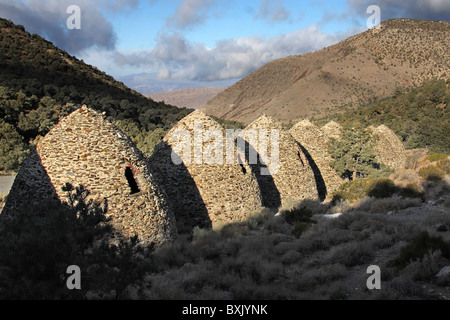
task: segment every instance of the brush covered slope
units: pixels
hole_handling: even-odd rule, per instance
[[[136,134],[130,134],[133,138],[141,131],[149,132],[159,128],[168,130],[171,126],[191,112],[190,111],[150,100],[137,92],[132,90],[105,73],[68,54],[40,36],[28,33],[24,27],[0,18],[0,172],[15,171],[23,160],[30,141],[45,136],[59,120],[84,104],[105,113],[113,121],[122,120],[124,129],[133,127]]]
[[[368,30],[339,43],[319,51],[298,56],[291,56],[270,62],[212,99],[203,110],[208,114],[249,124],[264,113],[277,119],[283,121],[336,112],[341,106],[354,106],[373,100],[390,96],[395,93],[396,89],[419,85],[426,79],[446,77],[450,69],[450,55],[447,49],[450,45],[450,22],[404,19],[396,19],[383,22],[381,30]]]

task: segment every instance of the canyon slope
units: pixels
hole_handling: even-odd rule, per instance
[[[450,22],[403,19],[394,19],[383,22],[380,29],[372,29],[349,38],[339,43],[316,52],[283,58],[270,62],[227,89],[208,102],[203,111],[208,114],[229,120],[239,121],[247,124],[264,114],[286,122],[312,116],[321,116],[391,96],[399,89],[420,85],[426,80],[434,78],[446,78],[450,73]]]

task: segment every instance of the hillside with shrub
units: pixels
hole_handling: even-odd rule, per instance
[[[313,121],[321,125],[325,124],[330,120],[335,120],[345,127],[360,127],[365,128],[369,126],[378,126],[383,124],[393,130],[402,141],[407,149],[427,148],[433,152],[450,154],[450,79],[446,81],[442,79],[438,80],[430,80],[418,87],[412,87],[405,90],[398,89],[395,95],[384,100],[367,104],[356,109],[349,110],[329,116],[313,119]]]
[[[44,135],[64,116],[84,104],[103,112],[114,122],[119,121],[122,128],[127,131],[143,150],[152,150],[155,141],[161,135],[160,131],[165,131],[191,111],[151,100],[132,90],[105,73],[75,58],[38,35],[27,33],[23,26],[13,24],[11,21],[0,19],[0,172],[15,171],[23,159],[30,142]]]
[[[71,190],[73,202],[64,204],[53,202],[36,208],[33,214],[26,210],[20,213],[20,219],[4,220],[0,227],[0,299],[75,299],[102,300],[124,299],[175,300],[308,300],[312,299],[355,300],[384,299],[388,300],[447,299],[450,276],[436,277],[439,271],[450,264],[450,221],[448,213],[450,206],[448,175],[445,181],[423,181],[418,192],[399,187],[390,179],[357,180],[342,189],[342,197],[331,204],[309,200],[285,205],[277,215],[265,208],[245,221],[228,224],[214,231],[196,228],[193,232],[161,247],[143,246],[135,239],[116,241],[113,230],[106,225],[107,207],[86,201],[87,189]],[[83,270],[82,290],[66,290],[66,267],[75,263]],[[375,264],[382,269],[382,290],[368,290],[366,284],[368,278],[367,267]],[[355,198],[345,201],[345,190]]]
[[[381,22],[381,30],[368,30],[321,50],[301,55],[282,58],[268,63],[224,91],[211,100],[203,110],[208,114],[249,124],[263,113],[282,121],[334,113],[341,110],[343,106],[354,108],[371,100],[383,99],[393,95],[397,88],[403,89],[413,86],[419,86],[425,81],[435,78],[445,79],[449,76],[450,62],[448,47],[450,47],[450,23],[446,21],[438,21],[407,19],[394,19]]]

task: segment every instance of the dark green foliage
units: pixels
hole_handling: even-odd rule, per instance
[[[424,192],[420,190],[420,188],[416,185],[418,184],[408,184],[406,187],[398,188],[398,194],[404,198],[419,198],[423,200],[424,202],[424,196],[425,198]]]
[[[438,237],[430,236],[428,232],[424,231],[417,235],[409,244],[402,248],[398,257],[396,258],[395,263],[398,268],[401,269],[405,268],[409,263],[419,260],[423,259],[423,257],[431,251],[441,251],[444,258],[450,259],[450,243],[445,242],[442,237]]]
[[[82,187],[74,188],[68,184],[62,189],[68,193],[68,203],[50,202],[36,208],[20,208],[11,219],[0,217],[0,271],[0,299],[83,299],[89,290],[104,292],[114,291],[112,298],[120,298],[127,286],[141,276],[146,265],[135,259],[133,255],[137,253],[145,254],[145,249],[137,246],[136,238],[129,241],[117,240],[117,245],[108,244],[108,239],[114,239],[114,234],[105,215],[107,211],[107,204],[102,205],[86,200],[89,192]],[[66,268],[71,265],[78,265],[82,271],[82,290],[69,291],[66,286]]]
[[[212,116],[213,119],[220,124],[226,129],[237,130],[246,128],[244,127],[246,126],[242,123],[235,121],[231,120],[227,120]]]
[[[285,212],[284,215],[285,219],[289,224],[293,224],[299,222],[303,222],[307,223],[314,222],[310,219],[312,219],[313,213],[309,208],[303,207],[299,207],[301,208],[296,208]]]
[[[447,159],[439,161],[437,164],[437,167],[444,172],[449,175],[450,175],[450,159],[447,158]]]
[[[392,180],[388,179],[378,179],[375,183],[374,182],[367,193],[368,197],[381,198],[387,198],[392,197],[397,190],[397,188]]]
[[[422,84],[420,87],[411,88],[403,93],[387,99],[369,104],[365,104],[357,109],[352,109],[340,114],[336,114],[330,117],[325,122],[332,119],[345,126],[351,126],[357,122],[366,127],[370,125],[377,126],[384,124],[395,132],[401,139],[404,143],[407,149],[422,148],[429,148],[432,152],[450,154],[450,80],[432,80]]]
[[[329,151],[334,160],[330,164],[342,178],[347,179],[354,180],[358,178],[374,177],[386,175],[391,171],[386,167],[377,161],[373,147],[375,140],[370,133],[362,128],[345,127],[341,139],[333,139],[329,147]]]
[[[9,124],[0,119],[0,173],[7,173],[16,169],[26,156],[27,152],[27,147],[23,140],[23,138],[12,125]]]
[[[299,208],[295,208],[291,210],[284,212],[284,217],[286,222],[294,226],[293,233],[297,238],[301,236],[303,232],[307,230],[311,225],[317,223],[312,218],[314,214],[312,210],[304,206],[300,206]]]
[[[379,199],[384,198],[389,198],[397,194],[405,198],[417,198],[424,199],[424,193],[419,189],[417,185],[411,184],[405,187],[396,186],[392,180],[384,178],[369,178],[367,179],[360,179],[353,181],[349,181],[340,186],[337,191],[333,194],[332,203],[336,204],[339,201],[346,201],[353,202],[366,196],[367,196]]]
[[[435,166],[432,165],[427,167],[419,169],[419,175],[428,181],[439,181],[443,180],[445,176],[445,172],[439,168]]]
[[[448,159],[448,155],[440,153],[432,152],[430,152],[425,159],[426,162],[427,160],[431,162],[439,162],[437,161]]]
[[[374,184],[375,185],[380,179],[358,179],[353,181],[349,181],[341,185],[338,189],[333,195],[333,202],[342,201],[346,200],[347,201],[352,202],[365,196],[366,196]]]
[[[92,66],[88,65],[54,46],[49,42],[36,35],[32,36],[21,27],[15,25],[9,21],[0,18],[0,119],[13,127],[23,139],[25,145],[39,136],[43,136],[64,116],[84,104],[101,112],[105,112],[111,121],[127,120],[138,128],[130,134],[132,138],[143,137],[139,138],[143,147],[146,147],[145,135],[151,135],[154,130],[159,129],[168,130],[172,125],[191,112],[187,109],[183,109],[150,100]],[[10,152],[9,170],[16,170],[22,159],[19,152]],[[13,143],[6,142],[6,148],[14,148]],[[3,125],[0,129],[0,136],[3,132]],[[150,146],[146,149],[151,150],[154,146]]]

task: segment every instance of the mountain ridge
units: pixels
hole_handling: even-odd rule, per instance
[[[446,48],[450,47],[450,22],[403,19],[392,19],[383,22],[380,30],[372,29],[356,35],[324,49],[302,55],[286,57],[270,62],[227,89],[208,102],[204,110],[207,114],[248,124],[263,113],[285,122],[337,111],[344,106],[356,106],[360,103],[384,98],[394,94],[396,89],[419,85],[425,80],[444,77],[450,73],[450,57]]]

